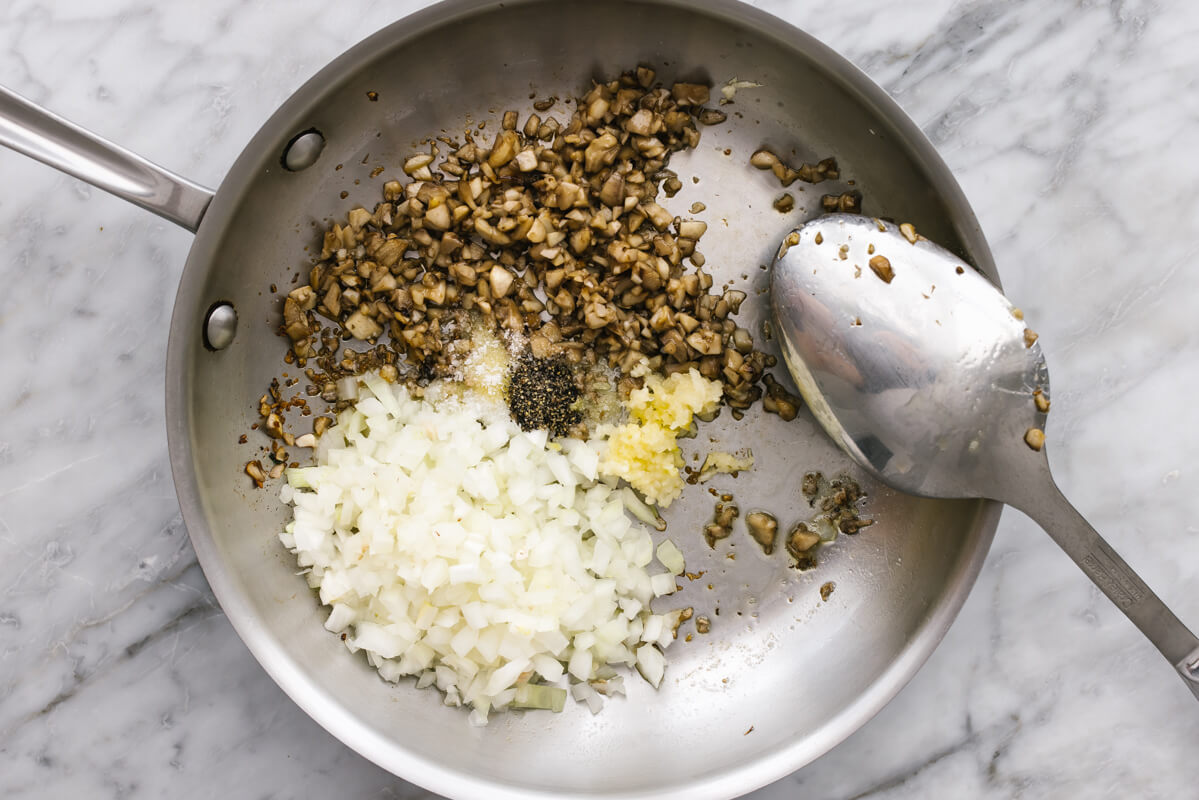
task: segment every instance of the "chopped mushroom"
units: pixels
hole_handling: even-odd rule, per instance
[[[872,271],[882,280],[886,283],[891,283],[894,277],[893,269],[889,261],[885,256],[879,255],[874,255],[869,261],[869,265]]]
[[[766,411],[778,414],[784,421],[791,421],[797,416],[801,401],[798,397],[790,393],[769,374],[765,374],[764,379],[766,386],[766,393],[763,400],[763,407]]]
[[[681,106],[703,106],[709,101],[710,91],[707,85],[695,83],[675,83],[672,88],[671,93],[675,100]]]
[[[244,470],[248,476],[252,479],[257,488],[262,488],[267,476],[259,462],[256,460],[248,462],[245,466]]]
[[[790,167],[769,149],[763,148],[754,153],[750,159],[750,165],[763,170],[769,169],[784,187],[790,186],[796,180],[814,184],[829,180],[835,180],[841,175],[835,159],[829,158],[822,160],[815,165],[804,163],[797,169]]]
[[[268,436],[272,438],[278,439],[283,437],[283,420],[279,413],[272,411],[266,415],[266,420],[263,427]]]
[[[824,195],[821,199],[822,209],[827,213],[839,212],[848,213],[861,213],[862,194],[857,191],[851,191],[836,195]]]
[[[769,555],[773,552],[778,526],[777,518],[766,512],[756,511],[747,515],[746,520],[747,528],[751,536],[762,548],[765,554]]]
[[[491,294],[493,298],[501,298],[508,294],[509,289],[511,288],[515,277],[502,266],[496,265],[491,268],[489,275],[489,282],[491,290]]]
[[[345,322],[346,329],[356,338],[364,340],[376,339],[383,331],[383,327],[360,310],[351,315]]]
[[[304,341],[310,334],[309,325],[302,306],[293,297],[289,296],[284,301],[283,315],[286,335],[294,342]]]
[[[780,163],[778,157],[772,152],[766,149],[761,149],[752,154],[750,160],[750,164],[759,169],[772,169],[775,164]]]
[[[791,556],[796,559],[795,568],[804,571],[814,568],[818,563],[812,550],[821,540],[819,535],[808,529],[807,524],[800,522],[788,536],[786,543],[786,549]]]
[[[796,525],[788,536],[786,548],[794,555],[799,556],[799,554],[805,553],[821,541],[819,535],[809,530],[806,524],[801,522]]]
[[[705,538],[710,547],[714,548],[716,541],[729,537],[732,532],[732,527],[735,520],[739,515],[739,507],[732,502],[723,500],[716,503],[714,517],[712,521],[705,526],[704,531]]]
[[[775,360],[754,348],[753,337],[734,321],[745,292],[714,290],[700,247],[709,225],[700,219],[678,219],[658,202],[682,189],[682,181],[667,167],[671,154],[698,146],[702,126],[724,120],[724,112],[706,107],[711,93],[706,85],[684,82],[663,88],[650,68],[641,68],[591,86],[567,118],[544,117],[554,100],[539,101],[526,119],[509,110],[490,142],[468,130],[459,141],[438,137],[449,150],[442,156],[436,144],[403,160],[404,179],[384,181],[381,201],[373,209],[357,208],[323,232],[318,262],[307,271],[307,281],[284,299],[284,330],[293,345],[289,358],[304,368],[313,359],[323,372],[309,376],[322,397],[347,402],[323,386],[363,370],[408,363],[405,380],[423,381],[452,374],[462,350],[454,345],[476,316],[494,327],[525,334],[538,357],[563,356],[568,362],[612,367],[624,375],[643,360],[664,374],[694,369],[723,384],[724,403],[739,412],[763,398],[762,376]],[[812,166],[804,175],[832,177],[834,162]],[[343,343],[382,342],[362,355]]]
[[[1024,440],[1029,447],[1035,451],[1039,451],[1043,448],[1045,441],[1045,435],[1042,429],[1032,427],[1027,430],[1024,436]]]

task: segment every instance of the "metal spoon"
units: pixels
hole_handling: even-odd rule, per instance
[[[996,287],[957,256],[905,228],[858,215],[838,214],[818,218],[789,233],[780,248],[771,273],[772,307],[787,365],[812,413],[838,445],[879,480],[902,492],[937,498],[990,498],[1017,507],[1042,526],[1103,592],[1127,615],[1178,671],[1199,699],[1199,641],[1067,501],[1052,479],[1042,442],[1049,404],[1048,375],[1041,348],[1020,313]]]

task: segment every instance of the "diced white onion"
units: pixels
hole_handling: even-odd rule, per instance
[[[293,506],[293,519],[279,536],[330,610],[325,627],[344,636],[348,650],[361,650],[387,681],[416,675],[419,688],[435,686],[445,694],[445,705],[471,707],[470,723],[484,726],[490,713],[512,706],[561,710],[566,690],[538,683],[577,681],[570,691],[596,713],[603,701],[589,682],[601,679],[607,692],[624,690],[610,665],[635,665],[652,684],[660,683],[665,662],[658,647],[670,643],[673,621],[648,609],[652,597],[675,591],[673,574],[649,575],[646,569],[655,551],[648,531],[624,515],[627,499],[609,482],[596,482],[601,442],[564,439],[551,443],[545,431],[522,432],[511,420],[503,403],[426,388],[423,400],[373,375],[339,381],[339,396],[358,398],[319,439],[314,467],[289,469],[280,497]],[[670,546],[657,555],[670,570],[677,565]]]
[[[639,672],[656,690],[659,686],[664,674],[665,661],[662,652],[652,644],[643,644],[636,649],[636,665]]]
[[[592,714],[596,714],[602,709],[603,703],[602,697],[586,682],[574,684],[571,688],[571,695],[577,701],[586,703]]]
[[[651,586],[655,597],[659,597],[671,594],[675,592],[677,588],[674,575],[669,573],[661,573],[651,576]]]
[[[656,553],[659,561],[674,575],[679,575],[683,573],[685,569],[685,560],[682,553],[672,540],[666,539],[657,548]]]

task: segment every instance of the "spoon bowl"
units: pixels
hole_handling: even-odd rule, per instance
[[[1040,524],[1111,600],[1133,621],[1173,665],[1199,699],[1199,641],[1067,501],[1053,482],[1044,446],[1044,431],[1050,406],[1048,370],[1036,334],[1026,324],[1022,313],[992,283],[953,253],[920,236],[912,227],[852,214],[834,214],[815,219],[785,236],[771,269],[771,305],[786,365],[818,422],[848,455],[890,487],[912,494],[938,498],[991,498],[1019,508]]]
[[[910,231],[908,239],[897,226],[858,215],[838,214],[819,218],[792,233],[782,247],[771,278],[772,306],[781,335],[784,357],[813,413],[843,449],[881,480],[902,491],[928,497],[983,497],[1012,502],[1011,472],[1032,469],[1045,461],[1044,453],[1030,448],[1024,440],[1029,429],[1044,431],[1049,398],[1048,374],[1040,346],[1019,310],[983,276],[954,254]]]

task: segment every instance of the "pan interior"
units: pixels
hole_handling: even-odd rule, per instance
[[[914,126],[855,71],[814,41],[747,7],[531,2],[493,7],[441,6],[390,27],[342,57],[297,93],[252,141],[218,194],[187,265],[172,331],[168,397],[173,457],[185,518],[210,581],[242,637],[289,694],[347,744],[405,778],[452,795],[569,794],[732,796],[779,777],[820,755],[863,723],[907,680],[935,645],[967,593],[993,533],[999,510],[988,503],[927,501],[890,493],[852,466],[806,413],[790,424],[756,409],[737,422],[726,412],[688,444],[685,454],[751,447],[757,463],[753,471],[692,488],[669,510],[667,534],[685,551],[689,572],[705,574],[655,608],[689,606],[712,619],[711,633],[679,641],[668,650],[668,674],[659,692],[632,678],[627,699],[610,700],[598,716],[570,703],[564,713],[497,714],[486,728],[471,728],[463,711],[445,708],[438,693],[385,682],[323,627],[325,615],[276,537],[288,514],[271,491],[255,491],[241,469],[266,438],[252,431],[258,399],[273,376],[303,374],[281,361],[287,344],[275,334],[282,295],[309,261],[326,221],[380,201],[382,184],[429,135],[459,136],[468,125],[489,143],[503,110],[531,111],[532,98],[562,97],[544,116],[568,117],[567,98],[580,94],[590,81],[646,62],[658,68],[660,79],[753,80],[762,86],[738,90],[723,125],[704,128],[699,148],[672,161],[685,187],[667,206],[682,216],[698,200],[710,229],[701,246],[717,285],[728,283],[749,293],[740,317],[761,345],[767,305],[765,269],[781,234],[819,211],[821,195],[859,188],[866,213],[905,220],[989,270],[989,253],[956,186]],[[869,493],[866,509],[878,524],[821,552],[816,570],[798,573],[781,550],[767,558],[740,527],[714,551],[700,532],[713,510],[707,485],[733,493],[741,509],[773,511],[784,530],[811,513],[798,488],[807,470],[854,475]],[[765,143],[793,162],[837,156],[841,182],[791,186],[797,210],[784,216],[770,206],[782,190],[771,175],[748,167],[749,155]],[[203,349],[199,328],[202,311],[217,299],[233,301],[242,320],[234,345],[218,353]],[[281,168],[285,143],[307,129],[319,130],[327,144],[315,166],[296,173]],[[830,581],[836,588],[825,602],[819,588]]]

